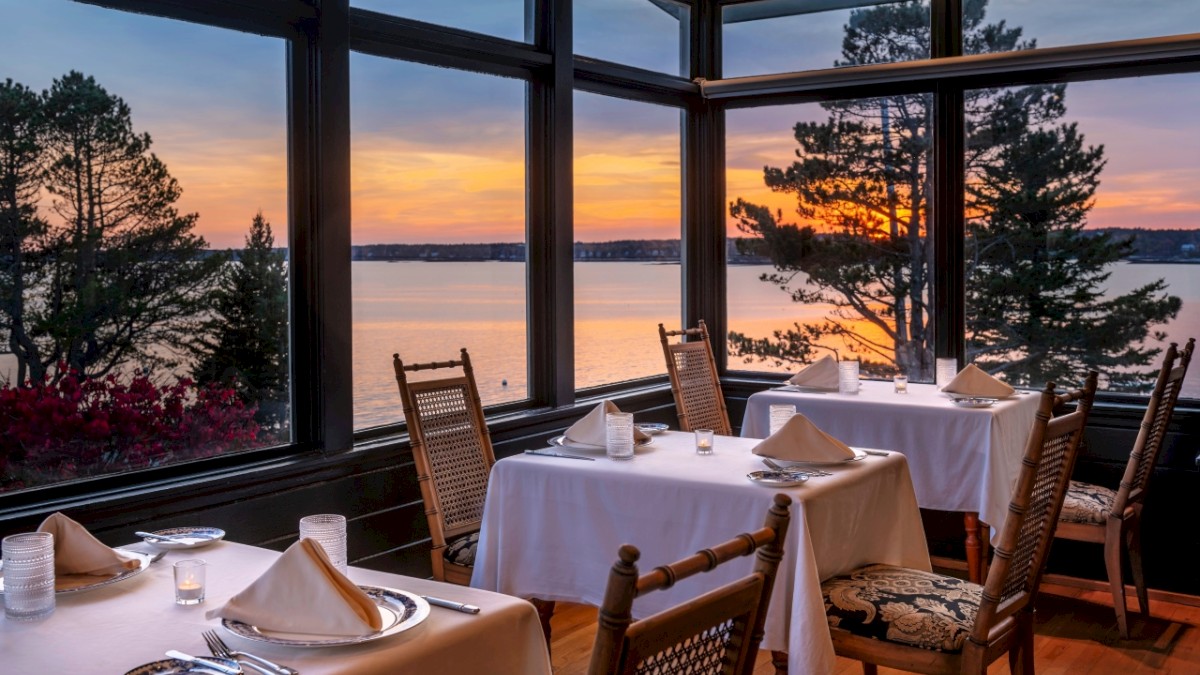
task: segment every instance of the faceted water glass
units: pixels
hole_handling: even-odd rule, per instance
[[[606,454],[610,459],[619,460],[625,460],[632,459],[634,455],[633,418],[632,413],[606,413]]]
[[[840,361],[838,365],[839,393],[846,394],[857,394],[859,390],[859,361],[855,360],[849,360],[847,361]]]
[[[334,567],[344,574],[348,571],[346,522],[345,516],[334,514],[318,514],[304,517],[300,521],[300,539],[311,538],[322,546]]]
[[[54,536],[47,532],[34,532],[7,536],[0,542],[3,564],[5,618],[14,621],[34,621],[50,615],[55,609]]]
[[[941,388],[950,383],[957,374],[958,370],[957,359],[953,358],[937,358],[935,368],[935,382],[937,387]]]
[[[769,408],[769,434],[773,435],[787,423],[796,413],[795,405],[789,404],[772,404]]]

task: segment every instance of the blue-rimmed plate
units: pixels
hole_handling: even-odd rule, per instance
[[[637,423],[633,426],[639,430],[649,435],[655,435],[666,431],[670,428],[667,424],[661,423]]]
[[[794,467],[813,466],[837,466],[847,464],[847,463],[860,461],[866,458],[867,454],[863,451],[852,447],[851,449],[855,456],[840,460],[824,461],[799,461],[781,460],[775,459],[778,463],[786,468]]]
[[[759,470],[747,474],[747,479],[757,484],[772,487],[788,487],[800,485],[809,479],[809,475],[799,472],[768,470]]]
[[[606,446],[581,443],[570,440],[565,435],[561,435],[548,440],[549,445],[562,448],[581,450],[588,450],[602,452],[606,451]],[[647,446],[651,443],[651,438],[648,437],[634,442],[635,448]]]
[[[169,542],[148,537],[142,538],[145,542],[157,548],[169,550],[199,548],[210,545],[222,539],[225,535],[225,530],[213,527],[203,527],[190,526],[170,528],[149,532],[153,534],[172,537],[177,540]]]
[[[361,636],[323,636],[273,631],[230,619],[222,619],[222,626],[233,635],[254,641],[293,647],[316,648],[350,645],[373,641],[408,630],[424,621],[430,613],[430,605],[424,598],[408,592],[392,588],[358,585],[376,604],[384,626],[379,631]]]
[[[128,671],[125,675],[171,675],[187,673],[205,672],[211,673],[216,671],[206,670],[199,666],[179,659],[164,659],[159,661],[145,664]],[[238,667],[237,661],[210,656],[204,656],[203,658],[232,667]]]

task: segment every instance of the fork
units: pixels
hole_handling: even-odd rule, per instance
[[[769,458],[762,458],[763,463],[773,470],[791,474],[800,474],[815,477],[830,476],[833,474],[824,470],[806,469],[800,469],[792,467],[785,467],[781,465]]]
[[[213,655],[222,658],[232,659],[239,657],[252,661],[245,664],[269,675],[299,675],[299,671],[285,666],[278,665],[266,659],[249,653],[232,650],[227,646],[216,632],[212,630],[208,630],[201,633],[204,639]]]

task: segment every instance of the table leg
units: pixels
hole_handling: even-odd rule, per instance
[[[980,537],[980,525],[977,512],[964,512],[965,545],[969,580],[974,583],[982,584],[981,570],[981,561],[982,555]]]
[[[986,581],[988,572],[990,555],[990,525],[980,520],[980,548],[981,552],[979,568],[979,582],[982,586]]]
[[[788,672],[788,652],[776,651],[771,652],[772,665],[774,666],[776,675],[786,675]]]
[[[530,598],[530,601],[534,606],[537,611],[545,639],[548,653],[551,645],[551,620],[555,607],[555,601],[547,601],[536,598]]]

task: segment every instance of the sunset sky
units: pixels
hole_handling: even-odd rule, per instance
[[[132,106],[135,129],[152,134],[155,150],[184,189],[180,210],[200,213],[198,229],[214,247],[239,246],[254,213],[261,209],[282,241],[286,224],[285,49],[281,40],[107,10],[62,0],[0,0],[0,75],[41,91],[72,68],[88,74]],[[524,239],[524,83],[354,54],[352,59],[353,243],[449,241],[515,241]],[[1070,84],[1067,91],[1068,120],[1077,122],[1089,143],[1105,145],[1107,161],[1091,226],[1199,228],[1200,140],[1193,117],[1200,106],[1200,74]],[[674,109],[576,94],[576,239],[679,237],[679,115]],[[989,17],[1021,26],[1043,46],[1200,31],[1200,3],[1188,0],[1157,1],[1152,12],[1136,5],[1075,0],[991,0]],[[644,0],[578,0],[576,8],[578,52],[669,72],[678,72],[677,37],[670,29],[672,21]],[[830,66],[836,57],[847,12],[728,27],[726,76]],[[762,166],[784,166],[793,158],[792,124],[822,117],[817,105],[731,111],[728,118],[728,200],[743,197],[790,211],[795,205],[762,187]],[[364,0],[351,4],[522,40],[524,0],[473,0],[456,3],[414,3],[398,0]]]

